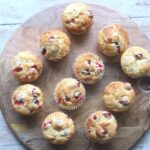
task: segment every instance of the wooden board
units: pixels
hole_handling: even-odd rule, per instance
[[[101,55],[98,50],[97,41],[98,31],[105,25],[113,23],[120,23],[128,30],[130,38],[130,46],[137,45],[145,48],[150,49],[150,42],[146,37],[129,18],[122,16],[116,12],[101,6],[91,4],[94,14],[94,25],[88,33],[80,36],[75,36],[68,33],[62,25],[61,17],[65,4],[60,5],[51,7],[39,13],[27,21],[14,33],[6,45],[0,60],[0,71],[1,75],[0,82],[0,105],[4,116],[9,126],[21,142],[27,147],[31,149],[41,150],[42,149],[46,150],[50,149],[73,150],[79,149],[80,150],[96,150],[100,149],[107,150],[125,150],[131,148],[144,133],[146,132],[150,125],[149,121],[150,117],[149,111],[150,91],[147,90],[150,82],[149,78],[147,77],[135,80],[128,78],[122,71],[119,64],[119,59],[115,58],[113,59],[109,59],[103,56],[102,57],[106,66],[106,70],[105,75],[101,81],[94,85],[86,86],[87,94],[87,98],[82,108],[75,111],[64,111],[75,120],[76,128],[76,133],[72,140],[67,144],[59,146],[54,146],[44,139],[40,129],[43,119],[50,113],[54,111],[60,110],[55,104],[53,97],[53,91],[58,81],[65,77],[73,77],[72,70],[72,65],[76,57],[80,54],[87,51],[93,52]],[[105,86],[110,82],[116,80],[127,81],[131,83],[136,90],[137,95],[136,98],[136,102],[127,113],[115,114],[118,121],[119,127],[117,135],[110,143],[102,145],[91,143],[85,135],[84,128],[84,123],[87,117],[93,112],[102,109],[106,109],[103,104],[102,99],[102,93]],[[24,117],[13,111],[11,104],[11,96],[13,92],[20,84],[16,81],[11,72],[10,67],[12,59],[18,52],[23,50],[30,51],[38,55],[43,60],[44,66],[44,70],[40,79],[32,84],[39,86],[44,91],[45,99],[45,104],[41,111],[36,115],[29,117]],[[67,32],[71,39],[72,44],[70,55],[64,60],[57,62],[49,62],[43,58],[39,52],[39,44],[40,34],[52,28],[57,28]]]

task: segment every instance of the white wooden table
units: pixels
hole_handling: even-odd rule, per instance
[[[44,9],[50,6],[66,2],[69,2],[69,0],[62,0],[64,1],[56,0],[23,0],[0,0],[0,51],[1,53],[4,47],[4,46],[14,30],[18,27],[27,19],[31,16]],[[138,24],[148,37],[150,38],[150,1],[148,0],[116,0],[92,0],[92,4],[93,3],[100,4],[115,10],[118,11],[124,15],[128,16],[134,21]],[[0,113],[0,150],[23,150],[25,149],[18,141],[8,127],[3,117],[1,111]],[[132,150],[150,150],[150,129],[144,136],[135,146]],[[91,1],[89,0],[83,0],[90,3],[91,3]]]

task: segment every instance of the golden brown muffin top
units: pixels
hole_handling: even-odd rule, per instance
[[[79,2],[75,2],[77,3],[73,3],[67,6],[64,11],[63,16],[63,20],[64,24],[72,33],[77,34],[81,34],[87,31],[93,23],[93,16],[92,11],[89,6],[86,5],[86,4]]]
[[[78,78],[81,82],[91,84],[89,83],[94,83],[101,79],[104,73],[104,65],[102,59],[98,56],[92,53],[87,53],[79,55],[79,57],[77,57],[73,66],[74,73],[77,79]]]
[[[56,85],[56,87],[54,92],[55,100],[60,107],[66,109],[73,109],[77,108],[82,104],[85,99],[86,95],[85,89],[82,83],[76,80],[76,79],[71,78],[67,78],[62,80]]]
[[[42,67],[43,69],[42,62],[37,56],[32,54],[29,52],[22,51],[24,52],[19,52],[14,58],[12,62],[12,70],[14,75],[18,80],[22,82],[27,83],[31,82],[35,80],[39,77],[42,72]]]
[[[40,41],[41,53],[47,58],[52,61],[56,61],[63,58],[64,57],[70,52],[70,40],[68,36],[63,32],[59,30],[53,29],[55,30],[51,30],[42,34]]]
[[[26,85],[23,85],[17,88],[14,92],[12,96],[12,104],[14,109],[18,112],[24,115],[31,115],[37,112],[39,108],[43,105],[44,99],[43,93],[40,88],[37,87],[33,85],[29,84],[24,84]]]
[[[118,112],[124,111],[128,110],[129,106],[135,101],[135,92],[130,83],[118,81],[115,81],[110,83],[105,87],[104,94],[104,102],[107,108],[108,108],[113,111]]]
[[[128,33],[127,32],[121,25],[117,24],[111,24],[113,25],[108,25],[106,26],[100,31],[99,36],[98,43],[99,41],[100,50],[104,55],[109,56],[114,56],[119,55],[123,53],[127,47],[129,43]]]
[[[143,76],[150,71],[150,52],[145,49],[141,47],[138,47],[134,46],[136,47],[131,47],[127,49],[124,53],[121,58],[121,65],[124,72],[130,77],[134,78],[138,78]]]
[[[117,122],[115,118],[110,112],[104,111],[98,111],[96,112],[95,112],[88,117],[86,124],[87,134],[89,138],[93,141],[100,143],[104,143],[108,141],[113,138],[116,134],[117,126]]]
[[[71,118],[70,118],[65,114],[61,112],[55,112],[50,114],[45,118],[45,119],[42,124],[42,130],[44,137],[48,139],[51,143],[56,144],[63,144],[65,143],[74,135],[75,131],[75,127],[73,122]]]

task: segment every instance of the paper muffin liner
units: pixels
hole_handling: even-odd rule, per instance
[[[19,86],[14,90],[12,95],[11,98],[11,103],[14,110],[18,113],[25,116],[30,116],[36,114],[39,110],[39,108],[40,110],[44,103],[44,95],[42,90],[38,87],[34,85],[30,84],[25,84],[20,86]],[[14,98],[14,93],[20,88],[24,86],[28,86],[29,85],[39,88],[41,92],[43,95],[43,101],[42,105],[38,105],[40,106],[33,110],[33,113],[29,113],[27,114],[28,113],[23,113],[23,111],[18,111],[18,110],[15,106],[15,104],[13,104],[14,99],[13,96]]]
[[[84,89],[84,93],[83,91],[84,97],[81,101],[80,99],[80,103],[78,105],[74,106],[67,106],[69,107],[63,106],[58,104],[56,100],[57,100],[57,98],[56,91],[59,86],[59,83],[64,80],[68,79],[72,79],[76,81],[76,82],[80,82],[81,81],[79,81],[74,78],[65,78],[60,81],[59,82],[56,86],[54,90],[54,99],[56,103],[61,109],[68,110],[75,110],[82,106],[86,98],[86,91],[84,86],[81,82],[80,84],[82,84],[82,85]]]
[[[74,62],[72,67],[73,73],[75,77],[76,78],[81,82],[88,85],[94,84],[98,82],[100,80],[101,80],[105,72],[105,68],[102,58],[100,57],[98,55],[91,52],[88,52],[84,53],[78,56],[75,60],[75,62]],[[99,59],[100,58],[100,60],[103,65],[103,70],[100,75],[99,79],[95,81],[89,81],[81,80],[75,70],[75,67],[77,60],[79,57],[87,55],[88,54],[96,55]]]

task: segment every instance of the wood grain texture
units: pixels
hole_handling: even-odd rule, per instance
[[[116,149],[114,150],[126,149],[130,148],[144,133],[149,128],[149,99],[150,93],[141,91],[138,85],[138,80],[132,80],[125,76],[121,70],[117,59],[108,60],[107,58],[103,57],[106,67],[106,72],[104,78],[100,83],[93,86],[86,86],[88,93],[86,103],[79,110],[71,112],[67,112],[75,121],[77,129],[77,132],[75,136],[68,144],[61,146],[51,146],[43,137],[41,133],[40,127],[43,120],[47,114],[56,110],[60,110],[56,106],[53,100],[53,90],[57,82],[63,78],[72,76],[72,72],[71,68],[75,58],[82,52],[89,51],[94,52],[100,55],[97,49],[97,33],[104,25],[112,23],[121,23],[127,28],[130,36],[131,42],[130,46],[133,45],[138,45],[150,49],[149,45],[149,41],[145,36],[130,19],[121,16],[117,13],[113,11],[100,6],[92,5],[95,16],[95,23],[91,30],[86,34],[79,37],[73,36],[68,33],[72,42],[72,47],[71,54],[67,58],[60,62],[51,63],[45,60],[38,52],[39,46],[39,40],[41,33],[46,31],[51,28],[59,28],[67,32],[64,28],[61,22],[61,14],[65,6],[63,5],[51,7],[33,17],[20,27],[12,36],[7,44],[1,57],[0,72],[6,74],[1,77],[0,82],[1,90],[0,97],[2,101],[0,101],[1,108],[6,120],[16,135],[21,141],[24,144],[29,148],[34,149],[76,149],[76,145],[79,145],[80,149],[98,149],[100,148],[109,150]],[[130,81],[134,86],[138,94],[136,103],[129,112],[122,114],[116,116],[119,123],[119,128],[117,136],[111,143],[104,145],[93,144],[85,137],[83,125],[87,116],[93,112],[100,109],[105,109],[103,105],[101,96],[104,86],[109,82],[115,80]],[[36,115],[29,118],[23,117],[15,113],[12,109],[10,102],[11,95],[15,88],[20,85],[13,77],[10,70],[10,64],[12,59],[16,53],[23,50],[29,50],[38,55],[44,60],[44,71],[42,77],[36,82],[33,83],[40,87],[44,91],[46,102],[42,110]]]

